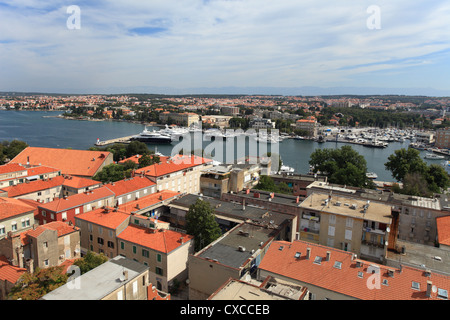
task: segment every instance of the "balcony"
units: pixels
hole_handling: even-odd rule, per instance
[[[362,240],[361,243],[363,245],[370,246],[383,249],[384,247],[384,245],[379,243],[380,242],[375,242],[366,240]]]

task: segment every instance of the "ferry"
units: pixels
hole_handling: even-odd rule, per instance
[[[433,153],[426,153],[425,157],[426,159],[435,160],[441,160],[445,158],[444,156],[435,154]]]

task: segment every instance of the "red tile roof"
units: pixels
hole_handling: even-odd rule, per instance
[[[19,279],[26,271],[26,269],[17,267],[10,265],[6,257],[4,256],[0,256],[0,280],[5,281],[7,281],[13,284],[15,284]]]
[[[35,229],[30,230],[25,232],[27,236],[29,236],[33,237],[37,237],[45,231],[48,230],[53,230],[57,231],[57,236],[60,237],[64,236],[73,232],[77,231],[77,228],[73,226],[70,226],[66,223],[59,221],[53,221],[55,222],[50,222],[43,225],[39,226]]]
[[[128,161],[131,161],[137,164],[139,163],[139,159],[143,156],[141,155],[135,155],[128,158],[126,158],[117,162],[120,164],[123,164]],[[160,160],[163,161],[168,161],[166,160],[170,157],[164,156],[160,156]]]
[[[53,201],[43,204],[39,205],[39,208],[55,212],[59,212],[67,210],[73,208],[79,207],[85,204],[109,197],[114,197],[114,193],[106,187],[99,187],[101,188],[96,188],[89,191],[65,197],[66,198],[59,198]]]
[[[35,167],[27,168],[27,175],[29,176],[42,175],[47,173],[51,173],[60,171],[61,170],[52,167],[46,166],[37,166]]]
[[[352,260],[352,253],[328,247],[301,241],[288,242],[282,241],[274,241],[260,263],[259,268],[281,276],[305,283],[306,286],[310,285],[320,287],[333,292],[363,300],[401,300],[436,299],[437,293],[432,293],[430,298],[426,297],[427,280],[431,280],[433,285],[440,289],[450,290],[450,277],[433,272],[430,277],[424,275],[424,270],[403,266],[401,270],[361,260]],[[369,268],[370,264],[376,266],[380,269],[380,285],[374,288]],[[412,281],[419,283],[420,291],[412,288]],[[311,248],[311,255],[309,260],[305,258],[307,248]],[[322,257],[321,265],[314,263],[316,256]],[[341,262],[341,269],[333,267],[336,261]],[[330,262],[325,259],[328,250],[331,254]],[[393,278],[387,274],[389,269],[394,270]],[[363,267],[356,267],[356,261],[363,262]],[[301,259],[295,258],[296,252],[301,252]],[[357,275],[361,271],[362,279]],[[387,285],[382,283],[387,280]]]
[[[64,174],[83,176],[93,176],[99,169],[101,165],[105,164],[105,160],[112,154],[110,152],[102,151],[77,150],[71,149],[43,148],[37,147],[28,147],[11,160],[11,163],[27,163],[28,161],[32,164],[37,165],[39,164],[56,168],[60,170]]]
[[[63,185],[69,187],[73,188],[78,189],[89,187],[100,184],[102,182],[86,178],[74,176],[65,176],[65,180],[63,181]]]
[[[157,185],[146,177],[136,176],[131,178],[103,185],[107,188],[113,192],[117,196],[115,197],[125,194],[143,189],[152,186]]]
[[[178,155],[170,158],[170,160],[142,168],[136,170],[136,174],[144,174],[147,176],[156,177],[161,176],[175,172],[194,167],[203,164],[212,162],[212,160],[193,155],[189,156]]]
[[[17,197],[23,195],[32,193],[56,187],[62,185],[64,178],[63,176],[56,176],[58,177],[51,178],[44,180],[37,180],[19,184],[12,186],[6,187],[0,190],[6,191],[9,197]]]
[[[0,198],[0,220],[7,219],[14,216],[25,213],[32,212],[33,212],[35,208],[27,204],[20,200],[16,199],[1,197]]]
[[[124,212],[120,210],[113,210],[115,209],[107,206],[107,210],[101,208],[77,215],[76,218],[85,221],[89,222],[111,229],[115,229],[130,217],[130,214]]]
[[[120,233],[117,237],[118,239],[126,241],[164,253],[169,253],[183,244],[193,239],[193,236],[171,230],[159,229],[151,229],[131,224]]]
[[[9,164],[1,165],[0,168],[0,174],[10,173],[23,171],[27,170],[26,168],[16,163],[7,163]]]
[[[142,197],[142,198],[119,205],[119,209],[129,213],[133,212],[138,210],[137,207],[138,205],[141,210],[142,209],[152,206],[158,203],[177,196],[181,194],[174,191],[166,190],[162,190],[162,191]]]
[[[442,216],[444,217],[440,217],[436,218],[437,231],[439,244],[450,246],[450,216]]]

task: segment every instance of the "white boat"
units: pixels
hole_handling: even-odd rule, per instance
[[[444,156],[435,154],[433,153],[427,153],[425,156],[426,159],[435,160],[441,160],[445,158]]]
[[[279,170],[278,173],[282,174],[285,173],[294,173],[294,168],[284,165],[282,165]]]
[[[145,127],[143,131],[138,135],[133,136],[130,140],[134,140],[143,142],[147,143],[162,144],[170,144],[173,140],[171,136],[167,134],[160,133],[155,131],[150,131]]]
[[[366,174],[367,178],[372,179],[377,179],[378,177],[376,173],[372,172],[367,172]]]

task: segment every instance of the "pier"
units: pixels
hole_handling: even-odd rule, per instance
[[[135,136],[134,135],[130,136],[129,136],[117,138],[101,141],[100,142],[99,138],[95,144],[97,146],[103,146],[112,144],[117,143],[126,143],[124,144],[130,143],[130,139]]]

